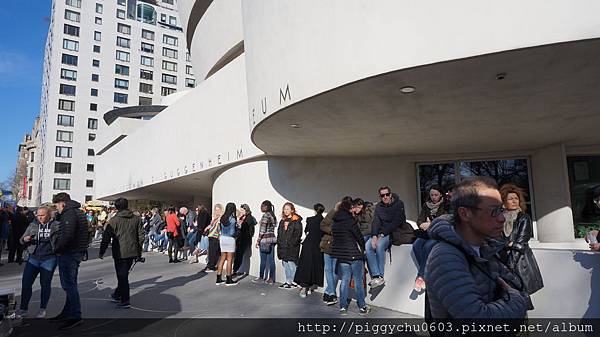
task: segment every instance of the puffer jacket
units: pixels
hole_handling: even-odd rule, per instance
[[[277,255],[280,260],[288,262],[297,262],[299,258],[300,248],[300,244],[302,236],[302,217],[294,213],[291,218],[281,219],[278,226],[277,243]],[[288,222],[288,228],[285,230],[284,222]]]
[[[356,217],[361,232],[363,236],[371,235],[372,231],[372,225],[375,206],[369,202],[365,202],[362,211]]]
[[[341,262],[350,262],[358,260],[364,260],[364,251],[365,243],[364,238],[359,228],[357,221],[349,211],[345,210],[339,210],[333,218],[332,228],[333,240],[331,247],[331,256]]]
[[[141,256],[142,249],[142,245],[145,240],[145,234],[140,217],[134,214],[129,210],[120,210],[111,219],[107,225],[103,233],[102,240],[100,247],[100,256],[104,254],[110,242],[112,246],[112,257],[116,259],[119,258],[128,258]]]
[[[320,228],[323,234],[321,240],[319,247],[320,247],[321,252],[329,255],[331,254],[332,234],[331,227],[333,220],[333,218],[341,203],[342,202],[338,202],[332,210],[327,213],[325,218],[321,221]]]
[[[80,209],[81,204],[73,200],[71,200],[66,202],[63,212],[57,214],[56,219],[60,224],[54,249],[57,254],[81,253],[87,250],[88,244],[88,224],[86,214]]]
[[[386,235],[390,234],[406,222],[406,218],[404,204],[396,193],[392,193],[392,201],[389,205],[382,202],[377,203],[374,213],[373,218],[371,235],[376,236],[381,234]]]
[[[489,241],[480,248],[481,257],[479,257],[473,248],[455,231],[453,215],[443,215],[434,220],[428,230],[430,238],[439,242],[432,249],[427,260],[425,275],[425,279],[427,283],[427,291],[432,317],[438,319],[452,318],[457,319],[524,318],[526,311],[526,303],[524,298],[518,290],[512,289],[504,290],[497,282],[498,276],[517,288],[521,286],[519,280],[499,262],[497,253],[502,249],[502,245],[493,244],[498,241]]]

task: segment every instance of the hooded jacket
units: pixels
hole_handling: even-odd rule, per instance
[[[74,253],[79,253],[87,250],[88,242],[88,226],[86,214],[80,209],[81,204],[73,200],[69,200],[65,204],[63,211],[56,216],[56,220],[60,223],[59,227],[58,236],[54,249],[57,254]]]
[[[371,235],[372,231],[372,227],[373,217],[375,206],[370,202],[365,202],[362,210],[356,217],[361,232],[363,236]]]
[[[371,235],[376,236],[380,234],[389,235],[401,225],[406,222],[406,218],[404,204],[396,193],[392,193],[392,201],[389,205],[382,202],[377,203],[374,211]]]
[[[110,243],[112,246],[112,256],[114,259],[121,258],[129,258],[141,256],[142,249],[142,245],[145,239],[145,234],[140,217],[134,214],[129,210],[120,210],[111,219],[107,225],[102,237],[102,241],[100,247],[100,255],[104,255]]]
[[[40,229],[41,224],[38,219],[34,219],[26,229],[20,239],[20,243],[25,246],[30,255],[34,255],[37,247],[37,244],[31,241],[27,243],[23,240],[25,236],[30,236],[35,235],[34,242],[38,242],[39,238],[37,237]],[[48,223],[50,231],[50,244],[54,252],[55,248],[55,244],[58,237],[57,234],[59,230],[59,222],[55,220],[50,220]]]
[[[480,249],[481,258],[474,250],[455,230],[454,216],[450,215],[443,215],[434,220],[428,230],[430,238],[439,242],[432,249],[427,260],[425,275],[425,279],[427,283],[427,291],[432,317],[438,319],[452,318],[457,319],[524,318],[526,311],[526,303],[524,297],[515,289],[504,290],[497,282],[497,277],[501,277],[508,283],[520,288],[520,282],[504,265],[499,262],[497,253],[502,249],[502,245],[493,240],[487,241]]]
[[[339,210],[333,218],[333,222],[331,227],[333,239],[331,247],[331,256],[341,262],[349,262],[357,260],[363,260],[365,243],[364,238],[359,228],[357,221],[348,210]]]
[[[277,245],[277,255],[280,260],[285,261],[297,262],[299,258],[300,248],[300,244],[302,236],[302,217],[294,213],[291,218],[281,219],[278,226]],[[287,230],[284,229],[284,223],[289,221]]]

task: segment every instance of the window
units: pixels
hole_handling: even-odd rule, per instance
[[[98,45],[94,45],[93,48],[93,52],[98,53],[100,53],[101,47]]]
[[[32,186],[28,186],[28,196],[27,196],[30,201],[32,200]],[[30,180],[33,180],[31,175]]]
[[[123,24],[119,23],[118,23],[117,27],[117,31],[124,34],[129,35],[131,34],[131,27],[128,25]]]
[[[121,37],[117,37],[117,46],[123,47],[126,48],[130,48],[130,39],[125,38]]]
[[[154,65],[153,58],[144,56],[141,56],[140,61],[142,66],[143,65],[152,67]]]
[[[55,162],[55,168],[54,173],[58,173],[69,174],[71,173],[71,163],[59,162]]]
[[[193,71],[192,66],[186,65],[186,74],[194,76],[193,75]]]
[[[54,178],[54,189],[57,190],[70,190],[70,179],[68,179]]]
[[[75,109],[75,101],[59,99],[59,102],[58,109],[68,111],[74,111]]]
[[[81,0],[66,0],[66,3],[67,5],[79,8],[81,8]]]
[[[145,93],[152,94],[153,92],[153,88],[152,84],[142,83],[140,83],[139,90],[140,92]]]
[[[99,80],[99,75],[97,74],[92,74],[91,76],[91,80],[94,82],[98,82]]]
[[[129,74],[129,67],[127,66],[116,64],[115,67],[115,74],[125,75],[128,76]]]
[[[30,167],[29,170],[28,181],[32,181],[33,180],[34,168],[35,167]],[[30,189],[29,193],[31,193],[31,186],[29,187]]]
[[[166,23],[167,19],[167,15],[165,14],[161,14],[161,18],[160,21],[164,23]]]
[[[172,49],[163,47],[163,52],[162,54],[163,56],[175,59],[177,59],[177,50]]]
[[[161,87],[161,95],[163,96],[167,96],[176,92],[176,89],[174,88],[165,87]]]
[[[97,97],[98,95],[98,89],[94,88],[92,88],[91,91],[91,96]]]
[[[76,80],[77,78],[77,71],[66,69],[61,69],[61,79],[70,80]]]
[[[88,140],[90,141],[94,141],[96,138],[96,134],[92,133],[89,133],[88,136]]]
[[[78,62],[78,57],[74,55],[64,54],[62,54],[62,63],[65,64],[70,65],[77,66]]]
[[[95,31],[94,34],[94,40],[97,41],[101,41],[101,32],[97,31]]]
[[[58,141],[71,142],[73,141],[73,132],[71,131],[67,131],[57,130],[57,136],[56,140]]]
[[[137,21],[140,21],[145,23],[154,25],[156,24],[157,16],[156,10],[151,6],[147,4],[146,4],[141,3],[137,5]]]
[[[78,51],[79,49],[79,43],[76,41],[65,39],[63,39],[63,48],[69,50],[74,51]]]
[[[126,13],[125,11],[121,9],[117,9],[117,15],[116,13],[117,18],[121,19],[125,19],[126,17]]]
[[[95,17],[95,23],[99,25],[102,25],[102,18],[98,17]]]
[[[128,96],[127,94],[119,93],[114,93],[114,102],[118,103],[122,103],[126,104],[128,101]]]
[[[140,106],[145,105],[152,105],[152,98],[148,97],[141,97],[140,95],[139,100],[139,104]]]
[[[35,153],[33,150],[30,155],[30,162],[34,162],[35,154]]]
[[[126,2],[126,0],[117,0],[117,4],[120,5],[121,5],[125,6]]]
[[[71,158],[72,156],[72,147],[70,147],[56,146],[55,153],[55,157],[66,158]]]
[[[90,103],[90,111],[96,111],[98,110],[98,106],[97,103]]]
[[[163,3],[165,3],[169,4],[174,5],[174,0],[162,0]]]
[[[94,149],[88,149],[87,154],[88,152],[88,156],[94,156],[95,154],[95,153]]]
[[[129,87],[129,81],[127,80],[119,79],[115,79],[115,83],[114,84],[115,88],[124,89],[128,89]]]
[[[64,18],[68,20],[76,22],[80,22],[80,13],[66,9]]]
[[[98,127],[98,120],[93,118],[88,118],[88,129],[97,129]]]
[[[140,72],[140,78],[143,79],[149,80],[153,80],[153,72],[148,70],[141,69]]]
[[[186,77],[185,83],[186,87],[194,88],[195,86],[195,79],[187,78]]]
[[[76,87],[71,85],[61,84],[60,83],[60,88],[59,93],[61,94],[73,96],[76,95]]]
[[[87,179],[86,182],[86,187],[93,187],[93,180]]]
[[[142,38],[149,40],[154,40],[154,34],[156,34],[152,31],[147,30],[143,29],[142,32]]]
[[[177,64],[172,62],[166,61],[162,61],[162,69],[172,71],[177,71]]]
[[[93,200],[93,196],[91,195],[85,195],[85,202],[88,202]]]
[[[122,51],[118,50],[116,52],[116,59],[122,61],[129,62],[130,58],[130,54],[127,52]]]
[[[103,5],[98,3],[96,3],[96,13],[101,14],[103,13]]]
[[[74,116],[64,115],[59,114],[58,116],[57,125],[64,126],[73,126],[74,124]]]
[[[79,31],[80,31],[79,27],[66,24],[64,24],[64,33],[68,35],[75,36],[79,37]]]
[[[154,49],[154,45],[147,43],[142,42],[141,45],[141,51],[149,53],[153,53]]]
[[[163,43],[174,46],[177,46],[178,44],[178,39],[175,37],[167,35],[163,35]]]
[[[176,76],[165,74],[163,74],[162,77],[162,82],[172,84],[177,84],[177,80]]]
[[[174,16],[169,16],[169,24],[173,26],[176,26],[177,24],[177,18]]]
[[[594,189],[600,186],[600,156],[592,156],[567,156],[567,163],[571,201],[571,207],[576,238],[583,238],[589,231],[600,228],[600,213],[594,199]]]
[[[94,172],[94,164],[87,164],[86,169],[87,172]]]
[[[92,63],[92,66],[94,67],[98,67],[100,66],[100,62],[101,61],[97,60],[94,59]]]

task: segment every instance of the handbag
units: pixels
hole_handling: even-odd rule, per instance
[[[167,238],[171,240],[175,237],[174,236],[173,232],[166,232]]]

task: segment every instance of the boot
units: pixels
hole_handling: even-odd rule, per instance
[[[217,274],[216,285],[220,285],[226,283],[222,280],[222,276],[219,274]]]
[[[238,282],[233,280],[231,275],[227,275],[229,276],[226,276],[226,280],[225,284],[226,286],[230,286],[237,285],[238,283]]]

